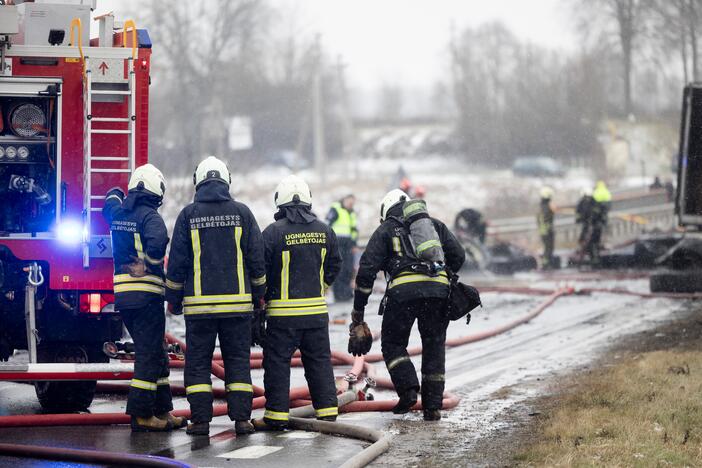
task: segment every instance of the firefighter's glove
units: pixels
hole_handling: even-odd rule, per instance
[[[174,304],[176,303],[169,302],[167,308],[168,312],[173,315],[181,315],[183,314],[183,310],[182,303]]]
[[[255,308],[253,313],[252,328],[252,347],[257,345],[262,347],[265,345],[266,335],[266,316],[265,303],[262,299],[255,302],[254,306]]]
[[[119,187],[113,187],[108,191],[106,195],[106,199],[110,197],[115,196],[122,202],[125,198],[125,194],[123,190]]]
[[[133,277],[142,277],[146,276],[147,272],[147,267],[143,259],[131,256],[132,262],[123,266],[123,271]]]
[[[352,323],[350,326],[349,340],[348,347],[348,352],[354,356],[361,356],[366,354],[370,351],[373,341],[372,334],[366,322],[361,322],[359,323]]]

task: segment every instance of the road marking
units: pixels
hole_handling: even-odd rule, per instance
[[[276,446],[270,446],[252,445],[229,452],[218,455],[216,456],[220,458],[235,459],[257,459],[276,452],[282,449],[284,447]]]
[[[288,432],[278,435],[277,438],[303,439],[311,439],[315,438],[319,436],[319,432],[296,431],[288,431]]]

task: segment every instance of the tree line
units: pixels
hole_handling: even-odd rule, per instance
[[[598,137],[603,131],[602,123],[604,118],[678,121],[682,84],[700,79],[699,48],[698,41],[702,0],[569,0],[573,26],[578,38],[576,52],[555,51],[522,41],[500,22],[465,29],[454,35],[450,43],[453,93],[457,114],[456,134],[462,153],[471,158],[499,164],[510,163],[516,156],[542,154],[558,157],[588,157],[597,152]]]

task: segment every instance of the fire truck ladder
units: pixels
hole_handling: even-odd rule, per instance
[[[91,228],[92,212],[101,211],[101,207],[93,207],[93,200],[103,200],[105,194],[93,192],[93,177],[98,174],[119,173],[130,176],[135,168],[135,131],[136,125],[135,74],[134,65],[137,55],[137,29],[133,20],[125,21],[122,37],[122,46],[127,47],[128,34],[131,34],[131,56],[125,59],[128,72],[126,80],[117,63],[111,62],[117,73],[108,75],[104,73],[110,68],[105,58],[97,68],[103,73],[93,82],[89,56],[84,55],[82,47],[82,31],[80,18],[73,18],[70,27],[70,46],[76,45],[82,62],[83,74],[84,136],[84,187],[82,249],[83,267],[87,269],[90,265]],[[127,136],[127,154],[93,155],[93,136],[97,134],[122,134]],[[127,104],[127,115],[106,117],[93,116],[93,103],[97,101],[102,102],[123,102],[126,97]],[[127,124],[127,128],[94,128],[93,123]]]
[[[126,174],[128,178],[135,168],[135,137],[136,117],[134,57],[127,58],[128,77],[126,90],[121,81],[111,82],[102,80],[98,83],[93,82],[89,59],[85,56],[84,97],[84,205],[83,214],[84,219],[83,258],[83,268],[88,268],[90,264],[90,232],[92,212],[99,212],[103,208],[93,206],[94,201],[104,199],[104,193],[96,193],[93,189],[93,181],[95,176],[99,174],[114,173]],[[127,136],[127,154],[97,155],[93,153],[93,136],[103,134],[122,134]],[[114,117],[101,117],[93,116],[93,103],[97,100],[102,101],[104,97],[115,98],[127,98],[127,115]],[[126,123],[128,128],[118,129],[95,128],[94,123]]]

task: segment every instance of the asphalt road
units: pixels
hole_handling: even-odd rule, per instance
[[[385,430],[394,436],[394,444],[389,452],[373,464],[385,466],[426,466],[448,461],[451,466],[460,466],[476,460],[470,450],[481,437],[490,437],[500,426],[500,415],[516,404],[544,390],[543,384],[576,367],[592,361],[609,345],[625,335],[656,326],[672,317],[686,303],[667,299],[647,299],[609,294],[564,297],[532,321],[500,336],[447,351],[447,389],[461,396],[461,403],[456,409],[446,412],[442,422],[426,424],[418,414],[402,416],[374,413],[345,414],[341,419],[353,424]],[[297,431],[282,433],[262,433],[236,438],[227,419],[220,417],[213,422],[210,438],[191,438],[182,431],[165,434],[131,434],[128,427],[14,428],[0,430],[0,442],[9,442],[97,449],[159,455],[176,458],[200,467],[229,466],[235,462],[244,466],[336,466],[368,444],[353,440]],[[484,308],[477,311],[470,326],[455,321],[449,328],[449,337],[456,337],[494,328],[524,315],[544,298],[508,293],[484,294]],[[30,385],[0,382],[0,414],[35,414],[41,411]],[[552,288],[563,285],[586,286],[571,278],[567,282],[528,273],[500,283]],[[98,395],[91,412],[124,411],[124,396]],[[647,292],[648,280],[608,281],[597,286],[620,287]],[[347,328],[342,325],[330,325],[333,349],[345,350]],[[46,462],[0,458],[0,465],[20,467],[48,466]],[[373,312],[378,303],[369,305],[367,317],[372,329],[378,329],[381,321]],[[349,304],[336,304],[331,307],[333,317],[348,317]],[[302,369],[293,369],[293,386],[304,384]],[[254,383],[262,384],[262,372],[257,370],[253,372]],[[169,321],[170,327],[177,333],[182,332],[178,321]],[[378,391],[376,397],[380,399],[393,397],[390,392]],[[387,376],[383,363],[377,363],[378,375]],[[172,376],[173,383],[180,383],[183,375],[177,371]],[[179,398],[174,402],[177,408],[186,407],[185,399]],[[418,335],[415,330],[411,344],[418,344]],[[346,369],[342,367],[336,369],[337,375],[343,375]],[[373,352],[379,352],[380,345],[375,342]],[[55,466],[86,466],[63,463]],[[414,358],[417,368],[422,360]]]

